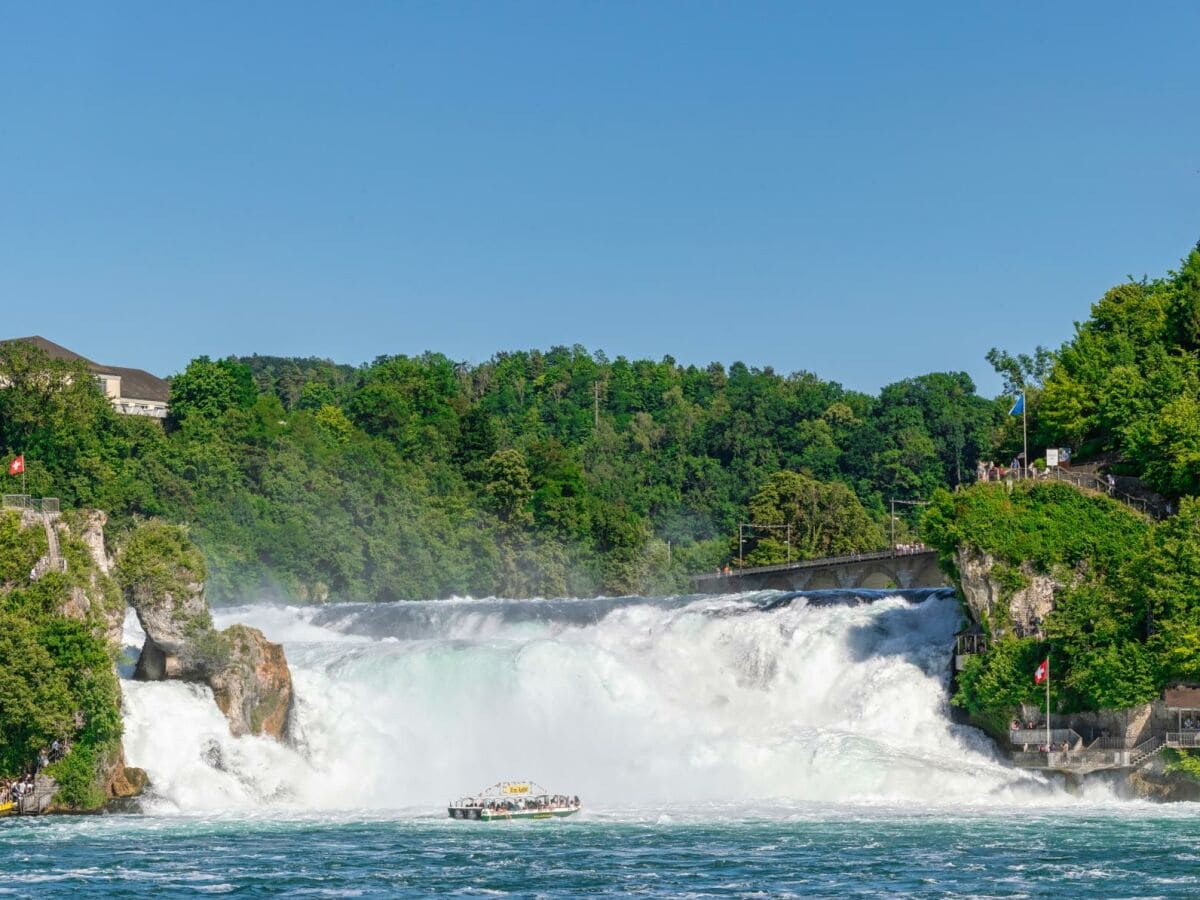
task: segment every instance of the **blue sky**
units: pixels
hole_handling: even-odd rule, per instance
[[[199,354],[316,355],[350,363],[431,349],[476,362],[499,350],[579,343],[630,356],[806,369],[864,391],[923,371],[965,369],[990,394],[1000,389],[982,355],[994,344],[1016,351],[1061,342],[1105,289],[1128,275],[1163,274],[1200,238],[1200,5],[1193,3],[673,3],[663,2],[311,3],[35,3],[0,0],[0,292],[8,335],[40,333],[96,359],[171,374]]]

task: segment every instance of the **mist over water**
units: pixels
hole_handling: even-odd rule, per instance
[[[869,592],[541,601],[471,600],[322,607],[248,606],[217,611],[219,627],[241,621],[284,643],[296,687],[295,748],[256,738],[233,738],[205,688],[175,683],[125,683],[127,759],[149,771],[161,811],[402,809],[439,815],[446,801],[503,779],[534,779],[554,791],[580,794],[588,809],[648,811],[717,803],[755,809],[804,802],[1000,804],[1058,797],[1058,788],[1000,762],[981,733],[949,722],[946,692],[953,635],[960,623],[960,608],[948,591],[928,591],[889,596]],[[134,623],[127,642],[139,643]]]

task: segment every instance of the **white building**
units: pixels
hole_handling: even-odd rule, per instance
[[[166,381],[143,370],[98,364],[40,336],[32,336],[6,340],[0,343],[23,342],[35,346],[52,358],[71,361],[82,361],[93,375],[104,394],[110,399],[116,411],[123,414],[146,416],[161,419],[166,417],[169,407],[169,386]]]

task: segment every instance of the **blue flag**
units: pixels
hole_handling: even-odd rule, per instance
[[[1023,392],[1016,400],[1010,411],[1009,415],[1022,415],[1024,412],[1024,403],[1025,397]]]

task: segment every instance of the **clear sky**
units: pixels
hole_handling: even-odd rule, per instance
[[[7,336],[39,333],[100,361],[171,374],[199,354],[315,355],[352,363],[429,349],[477,362],[500,350],[578,343],[630,356],[806,369],[864,391],[927,370],[967,369],[988,394],[1000,389],[982,355],[994,344],[1016,351],[1060,343],[1103,291],[1128,275],[1163,274],[1200,238],[1200,4],[1193,2],[709,2],[343,2],[65,3],[0,0],[0,297]]]

